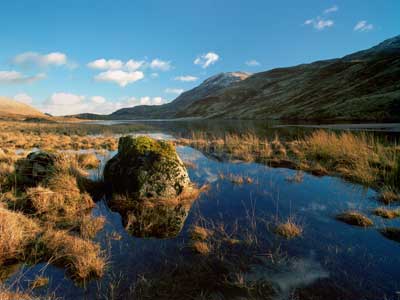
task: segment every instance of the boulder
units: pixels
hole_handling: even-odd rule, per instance
[[[177,154],[174,146],[171,142],[155,140],[144,136],[135,138],[127,136],[119,138],[118,154],[108,161],[104,170],[104,180],[114,194],[128,195],[130,199],[170,199],[178,197],[186,188],[190,188],[191,185],[188,173],[183,163]]]
[[[42,182],[46,178],[54,172],[56,159],[55,155],[47,152],[39,151],[35,151],[37,152],[32,152],[24,159],[19,160],[16,165],[17,181],[18,184],[25,185],[33,186],[38,184]]]

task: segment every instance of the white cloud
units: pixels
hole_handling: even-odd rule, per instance
[[[260,63],[256,60],[252,59],[252,60],[247,61],[244,63],[248,66],[254,67],[256,66],[260,66]]]
[[[155,70],[166,71],[170,70],[172,66],[170,61],[164,61],[157,58],[151,61],[150,65],[149,65],[151,69]]]
[[[198,56],[194,61],[194,64],[199,65],[203,68],[206,68],[215,63],[219,60],[219,55],[213,52],[207,52],[209,53]]]
[[[104,97],[100,96],[92,96],[91,99],[92,102],[98,104],[102,104],[106,102],[106,99]]]
[[[105,72],[103,72],[95,76],[95,79],[98,81],[112,82],[116,83],[122,87],[124,87],[129,84],[144,78],[144,75],[142,71],[127,72],[120,70],[109,70]]]
[[[184,89],[174,88],[169,88],[165,89],[166,94],[167,93],[174,94],[178,94],[178,95],[184,92]]]
[[[36,81],[44,79],[47,76],[43,73],[40,73],[35,75],[29,76],[27,76],[19,72],[15,71],[0,71],[0,84],[17,84],[32,83]]]
[[[146,97],[141,97],[139,101],[140,105],[160,105],[165,103],[167,101],[161,97],[154,97],[152,98],[148,96],[144,96]]]
[[[16,55],[13,60],[13,63],[17,65],[28,67],[36,66],[41,68],[51,66],[61,66],[67,64],[67,55],[63,53],[59,52],[53,52],[46,54],[42,54],[34,52],[26,52]]]
[[[327,14],[332,13],[338,11],[338,6],[335,5],[331,7],[324,10],[324,14]]]
[[[89,68],[102,70],[117,69],[121,69],[123,66],[123,62],[120,60],[115,59],[111,59],[107,60],[103,58],[101,58],[88,63],[87,65]]]
[[[135,71],[139,69],[143,66],[144,66],[145,62],[146,61],[138,61],[131,59],[125,63],[126,68],[131,71]]]
[[[25,93],[20,93],[14,96],[14,100],[15,100],[19,102],[24,103],[29,105],[30,103],[31,105],[33,100],[32,97]]]
[[[153,78],[158,78],[159,76],[159,74],[157,73],[152,73],[149,75]]]
[[[311,25],[317,30],[323,30],[328,27],[332,27],[334,25],[334,21],[329,19],[324,19],[320,17],[315,18],[317,19],[309,19],[304,22],[304,25]]]
[[[110,101],[102,96],[97,96],[87,97],[86,96],[63,92],[53,93],[42,105],[37,105],[37,108],[44,112],[47,112],[57,116],[62,115],[71,115],[84,113],[108,114],[122,108],[131,107],[139,105],[161,105],[167,101],[161,97],[150,97],[148,96],[139,98],[133,97],[124,98],[117,101]]]
[[[355,31],[366,32],[370,31],[374,28],[373,24],[371,24],[364,20],[362,20],[357,23],[353,29]]]
[[[174,80],[185,82],[192,82],[198,80],[198,77],[187,75],[185,76],[179,76],[174,78]]]

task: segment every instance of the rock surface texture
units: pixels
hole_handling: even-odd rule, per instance
[[[121,137],[119,141],[118,154],[114,157],[106,164],[104,172],[104,179],[111,189],[114,194],[126,195],[133,199],[153,199],[162,198],[169,199],[178,197],[185,189],[191,186],[189,177],[186,169],[183,163],[178,156],[172,143],[164,141],[158,141],[145,136],[135,138],[127,136]]]

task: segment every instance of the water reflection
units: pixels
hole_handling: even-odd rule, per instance
[[[127,196],[115,195],[109,201],[110,210],[118,212],[121,215],[123,224],[126,230],[133,236],[138,237],[169,238],[176,237],[180,232],[187,217],[194,199],[176,200],[142,200],[126,199]],[[125,205],[129,202],[129,206]]]

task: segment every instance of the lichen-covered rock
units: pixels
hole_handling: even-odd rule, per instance
[[[51,174],[54,173],[55,166],[56,160],[56,156],[51,153],[40,151],[36,151],[29,154],[26,159],[19,160],[16,165],[17,181],[18,184],[25,185],[33,186],[39,184]]]
[[[190,187],[190,180],[186,169],[183,163],[177,155],[174,145],[169,142],[156,140],[144,136],[135,138],[127,136],[119,138],[118,154],[114,157],[106,164],[104,172],[104,180],[111,188],[113,193],[127,195],[133,199],[147,199],[162,198],[169,199],[178,197],[186,187]]]

